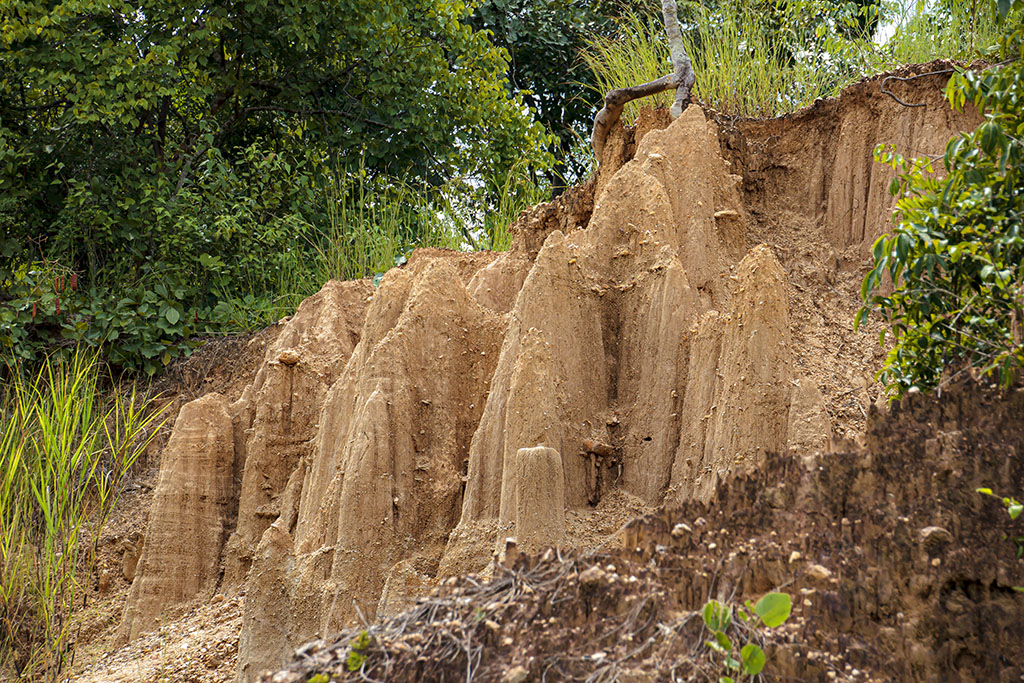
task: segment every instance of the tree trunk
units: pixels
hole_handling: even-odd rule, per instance
[[[691,90],[695,80],[691,62],[684,48],[677,13],[676,0],[662,0],[662,9],[674,72],[651,82],[610,91],[606,96],[604,106],[595,117],[591,141],[596,161],[600,163],[607,136],[610,130],[619,119],[625,104],[633,100],[659,93],[672,88],[676,88],[676,98],[670,111],[673,118],[678,117],[689,103]]]

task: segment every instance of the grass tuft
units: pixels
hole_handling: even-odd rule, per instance
[[[756,11],[752,3],[738,2],[711,8],[704,6],[691,7],[695,17],[684,23],[683,41],[697,77],[694,95],[698,101],[725,114],[748,117],[772,117],[793,111],[819,98],[834,93],[835,83],[829,73],[815,68],[805,60],[795,58],[791,49],[795,29],[789,29],[790,43],[775,39],[762,11]],[[626,14],[620,22],[621,37],[617,39],[593,38],[581,56],[595,74],[601,92],[649,81],[671,72],[672,68],[663,26],[659,23],[645,21],[635,14]],[[622,117],[624,125],[634,122],[641,107],[670,105],[674,97],[673,91],[627,104]]]
[[[26,680],[60,680],[71,661],[74,645],[69,616],[83,598],[82,580],[94,571],[99,534],[108,520],[129,469],[154,436],[161,411],[153,411],[134,391],[103,404],[97,388],[99,369],[94,357],[81,350],[47,357],[30,376],[21,367],[8,367],[11,378],[0,398],[0,513],[4,523],[0,537],[0,670],[12,670]]]

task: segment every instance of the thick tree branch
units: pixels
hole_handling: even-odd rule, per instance
[[[695,80],[691,62],[685,50],[678,21],[676,0],[662,0],[663,17],[669,43],[674,72],[653,81],[639,85],[613,90],[606,95],[604,106],[595,117],[591,140],[595,158],[600,163],[608,133],[620,117],[625,104],[636,99],[656,94],[672,88],[676,88],[676,98],[670,111],[673,118],[679,117],[689,102],[691,90]]]
[[[658,79],[644,84],[613,90],[606,95],[604,107],[600,110],[594,120],[591,142],[595,157],[600,162],[608,133],[620,117],[625,104],[636,99],[656,94],[675,87],[675,74],[669,74]]]
[[[680,116],[690,100],[690,91],[695,81],[695,77],[690,59],[686,53],[678,20],[676,0],[662,0],[663,19],[665,23],[676,82],[676,99],[670,111],[673,118]]]

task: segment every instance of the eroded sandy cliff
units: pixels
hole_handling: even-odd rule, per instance
[[[696,106],[672,123],[663,112],[646,113],[637,130],[614,137],[598,178],[521,217],[513,250],[501,255],[418,250],[404,268],[391,270],[376,291],[368,282],[329,283],[286,323],[249,388],[233,403],[211,394],[183,408],[166,449],[144,549],[119,633],[133,639],[183,602],[217,592],[245,591],[238,673],[241,681],[284,663],[297,645],[357,620],[396,610],[446,575],[485,571],[511,536],[525,549],[560,540],[566,546],[593,547],[633,515],[663,505],[709,500],[721,480],[760,467],[768,451],[823,449],[832,438],[854,437],[880,390],[870,381],[877,355],[872,337],[850,330],[868,246],[888,225],[888,170],[870,159],[874,144],[892,142],[906,153],[936,153],[953,133],[974,123],[970,114],[952,114],[941,100],[941,77],[908,82],[909,95],[929,106],[901,108],[869,81],[797,115],[767,122],[713,122]]]

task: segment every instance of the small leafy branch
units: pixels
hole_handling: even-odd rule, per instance
[[[996,494],[989,488],[979,488],[975,490],[979,493],[999,499],[1006,508],[1011,520],[1016,520],[1024,511],[1024,504],[1011,497],[1003,497]],[[1014,541],[1017,547],[1017,558],[1024,556],[1024,534],[1013,536],[1004,535],[1004,538],[1009,538]],[[1024,587],[1019,587],[1015,589],[1024,593]]]
[[[723,664],[728,674],[719,678],[720,683],[734,683],[746,676],[752,678],[762,671],[766,663],[766,656],[762,648],[754,642],[757,632],[739,649],[738,658],[732,641],[726,633],[733,624],[733,606],[711,599],[703,608],[702,615],[705,626],[711,631],[713,637],[706,644],[724,658]],[[753,631],[761,624],[767,628],[775,628],[785,623],[791,612],[791,599],[788,594],[776,592],[765,594],[754,606],[748,599],[743,606],[736,609],[736,614],[746,627]]]
[[[955,72],[945,90],[952,108],[961,110],[969,103],[986,119],[971,133],[963,133],[949,141],[941,161],[947,173],[939,178],[930,158],[907,159],[890,147],[878,145],[874,157],[898,172],[889,189],[896,199],[897,226],[875,242],[872,253],[874,265],[865,277],[861,293],[865,304],[856,317],[855,326],[862,325],[872,311],[878,311],[886,324],[894,341],[878,377],[896,399],[912,388],[927,390],[939,385],[947,366],[973,366],[1010,387],[1024,363],[1024,211],[1024,139],[1020,138],[1024,127],[1024,63],[1019,58],[1024,41],[1024,26],[1012,12],[1024,7],[1022,0],[999,0],[993,19],[1001,31],[1000,46],[1004,60],[987,69]]]

